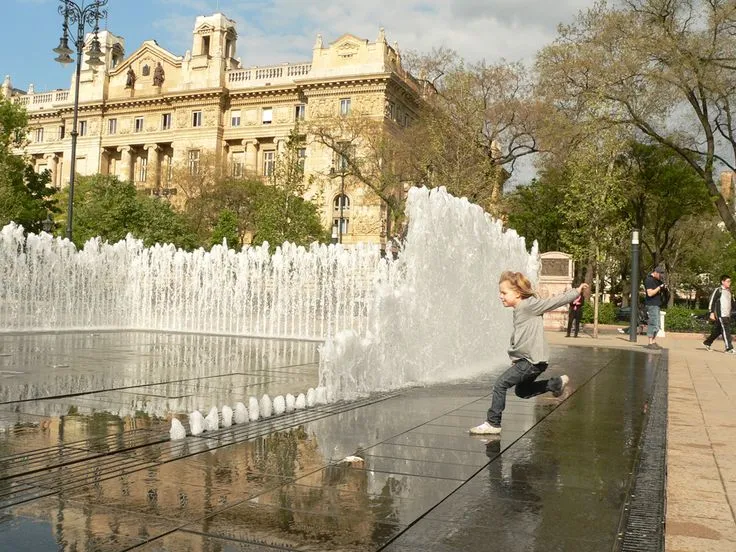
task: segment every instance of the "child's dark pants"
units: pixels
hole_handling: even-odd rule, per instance
[[[511,367],[500,376],[494,385],[491,406],[487,413],[487,421],[496,428],[501,426],[502,413],[505,407],[507,390],[515,386],[515,394],[522,398],[530,398],[551,391],[560,390],[562,381],[560,377],[556,376],[547,380],[536,381],[537,377],[548,368],[548,363],[533,364],[524,358],[513,363]]]

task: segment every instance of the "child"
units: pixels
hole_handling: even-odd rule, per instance
[[[506,400],[506,391],[516,385],[515,391],[518,397],[529,398],[550,391],[555,396],[560,396],[569,380],[567,375],[555,376],[548,380],[535,381],[538,376],[548,368],[549,351],[543,332],[543,313],[567,304],[574,300],[588,287],[585,283],[560,295],[546,299],[538,299],[527,277],[518,272],[504,271],[499,280],[499,292],[501,301],[504,306],[513,308],[513,330],[510,347],[508,353],[513,365],[498,378],[494,386],[491,406],[487,414],[487,421],[469,430],[471,434],[501,434],[501,420]]]

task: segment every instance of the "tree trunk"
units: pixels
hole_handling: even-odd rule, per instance
[[[598,262],[599,250],[596,245],[596,256],[594,268],[594,314],[593,337],[598,339],[598,328],[599,306],[599,298],[600,276],[600,271]]]

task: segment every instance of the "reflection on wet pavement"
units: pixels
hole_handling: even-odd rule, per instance
[[[294,344],[298,352],[288,352],[285,342],[270,346],[276,354],[249,353],[245,343],[224,345],[239,358],[257,358],[253,365],[212,363],[202,378],[196,378],[196,362],[183,366],[178,375],[169,360],[150,365],[125,349],[123,337],[105,336],[129,362],[143,362],[143,367],[129,367],[112,353],[114,369],[83,369],[75,374],[79,396],[61,398],[59,406],[49,406],[43,396],[60,396],[69,389],[52,387],[64,378],[29,369],[5,393],[1,412],[7,428],[0,436],[0,550],[61,551],[270,551],[282,549],[367,551],[472,550],[610,550],[615,541],[644,419],[643,413],[652,385],[657,357],[636,352],[586,350],[586,365],[573,365],[580,353],[572,348],[555,350],[554,363],[568,365],[574,391],[562,400],[543,396],[523,401],[510,394],[501,437],[468,437],[466,429],[484,419],[493,378],[408,390],[394,396],[326,409],[314,418],[281,417],[234,428],[174,442],[168,440],[166,420],[155,412],[173,405],[170,393],[188,392],[209,407],[208,392],[224,400],[252,385],[270,393],[316,377],[314,345]],[[146,390],[125,390],[152,410],[115,414],[120,404],[136,405],[108,386],[125,387],[140,385]],[[164,340],[160,347],[192,350],[193,336],[147,336],[148,344]],[[210,360],[227,355],[205,351],[220,341],[199,341],[198,358]],[[12,338],[0,337],[4,352],[13,347]],[[140,351],[144,340],[137,336],[128,346]],[[58,419],[48,414],[56,409],[64,413]],[[358,454],[359,460],[343,461],[345,456]],[[222,381],[237,382],[229,391]],[[28,361],[42,357],[36,350]]]

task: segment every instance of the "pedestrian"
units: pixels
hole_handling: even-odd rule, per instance
[[[557,308],[569,303],[575,299],[588,287],[585,283],[562,294],[546,299],[538,298],[528,278],[519,272],[504,271],[499,278],[499,294],[502,304],[513,309],[513,329],[508,353],[512,364],[497,380],[494,386],[491,405],[487,413],[487,421],[469,430],[470,434],[499,434],[501,430],[501,421],[508,389],[515,386],[516,395],[522,398],[529,398],[548,392],[559,397],[570,380],[567,375],[555,376],[547,380],[535,381],[548,368],[549,348],[545,340],[542,315],[546,312]]]
[[[731,323],[732,301],[732,295],[730,290],[731,280],[730,276],[724,274],[721,277],[721,285],[713,291],[709,303],[709,318],[713,323],[713,329],[710,335],[703,343],[708,351],[712,350],[711,347],[714,341],[720,336],[722,336],[725,344],[725,352],[728,354],[736,354],[733,348],[730,324]]]
[[[660,328],[660,309],[662,305],[662,293],[666,288],[664,281],[666,274],[665,264],[659,263],[645,279],[645,304],[648,322],[647,328],[648,344],[646,347],[650,349],[662,349],[656,342],[656,338]]]
[[[578,338],[579,328],[583,312],[584,300],[584,296],[582,293],[569,304],[568,315],[568,321],[566,337],[570,337],[572,329],[575,338]]]

